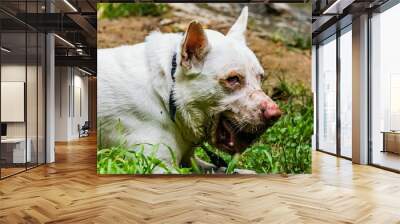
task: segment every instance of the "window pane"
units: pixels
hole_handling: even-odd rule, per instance
[[[37,65],[38,60],[37,55],[37,32],[28,32],[27,35],[27,71],[27,77],[26,84],[27,88],[26,101],[27,105],[26,109],[27,113],[27,140],[31,151],[30,156],[31,157],[27,164],[28,168],[33,167],[37,165],[37,126],[37,108],[37,72],[38,74]]]
[[[8,32],[1,34],[1,47],[8,50],[1,50],[1,122],[2,126],[1,155],[2,178],[25,170],[25,163],[30,161],[30,150],[29,143],[26,145],[26,131],[25,108],[26,74],[26,32]]]
[[[38,68],[38,80],[37,78],[38,84],[38,164],[42,164],[45,163],[45,86],[45,59],[46,55],[45,50],[45,36],[43,33],[39,33],[38,38],[39,38],[38,45],[38,61],[39,59]]]
[[[321,150],[333,153],[336,153],[336,44],[335,35],[331,38],[325,43],[319,46],[318,51],[318,148]]]
[[[351,158],[352,156],[352,37],[351,26],[349,31],[346,29],[340,38],[340,103],[340,110],[341,132],[341,145],[340,149],[343,156]]]

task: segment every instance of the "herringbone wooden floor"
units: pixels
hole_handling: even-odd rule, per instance
[[[171,177],[158,178],[125,176],[97,176],[95,167],[96,157],[95,138],[87,138],[81,141],[57,145],[57,163],[40,167],[7,179],[0,181],[0,223],[179,223],[375,223],[400,223],[400,175],[368,166],[353,165],[348,161],[317,152],[313,154],[313,174],[290,176],[271,175],[254,177]]]

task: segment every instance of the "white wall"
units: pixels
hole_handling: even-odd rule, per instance
[[[55,141],[67,141],[79,138],[78,125],[83,125],[88,119],[88,78],[81,72],[78,69],[70,67],[56,67],[56,76],[55,107],[55,122],[56,124]]]
[[[78,132],[78,127],[77,129],[78,124],[83,125],[85,121],[88,121],[88,77],[86,76],[82,76],[83,73],[79,72],[77,76],[76,74],[77,70],[75,70],[74,81],[73,85],[74,85],[74,93],[73,99],[74,97],[74,102],[73,115],[72,124],[71,135],[75,137],[78,137],[79,133]]]
[[[55,70],[55,141],[68,141],[68,120],[69,114],[68,110],[69,106],[68,100],[69,101],[68,90],[70,82],[70,76],[68,75],[69,67],[56,67]]]
[[[36,75],[36,67],[30,66],[25,67],[25,65],[17,65],[7,64],[1,66],[1,81],[4,82],[14,82],[14,81],[26,83],[25,76],[26,78],[26,70],[30,76],[33,71]],[[7,133],[8,137],[25,137],[25,130],[26,122],[7,122]],[[27,88],[28,91],[27,94],[28,99],[27,100],[28,106],[34,107],[33,109],[36,110],[36,100],[34,104],[28,105],[36,99],[36,88],[32,89],[33,88]],[[35,121],[34,123],[36,124],[36,118],[37,120],[36,113],[27,113],[28,122]],[[34,128],[32,129],[36,130],[36,125],[33,128],[33,124],[29,124],[27,129]],[[29,84],[36,86],[36,81],[29,80]],[[3,110],[7,110],[7,108],[0,108]],[[30,133],[28,129],[28,137]],[[31,112],[30,110],[27,112]],[[24,110],[24,108],[21,109]]]
[[[1,81],[16,81],[25,82],[26,69],[25,65],[2,65],[1,68]],[[7,136],[10,137],[25,137],[25,122],[7,122]],[[1,108],[1,110],[6,110],[6,108]]]

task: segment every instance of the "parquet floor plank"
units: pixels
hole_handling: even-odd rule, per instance
[[[368,166],[356,165],[348,161],[318,152],[313,152],[313,173],[309,175],[295,175],[286,177],[282,175],[211,177],[192,176],[188,177],[166,177],[100,176],[96,174],[96,137],[88,137],[75,142],[56,144],[56,163],[45,165],[0,181],[0,223],[174,223],[324,223],[400,223],[400,175]]]

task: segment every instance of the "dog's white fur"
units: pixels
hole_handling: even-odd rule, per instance
[[[227,35],[211,30],[204,30],[206,37],[206,41],[200,50],[203,55],[187,60],[182,50],[189,31],[184,34],[166,34],[154,32],[146,38],[146,42],[130,46],[123,46],[115,48],[98,50],[98,88],[99,120],[103,122],[100,126],[108,130],[103,136],[110,141],[117,139],[117,133],[113,128],[117,119],[121,121],[128,144],[146,143],[155,144],[162,143],[173,149],[178,162],[186,155],[190,153],[195,145],[207,139],[213,141],[207,131],[215,131],[214,125],[209,123],[220,113],[228,109],[232,112],[230,116],[244,127],[256,128],[257,124],[261,122],[257,108],[261,100],[270,100],[261,90],[261,82],[260,77],[264,72],[253,52],[245,44],[245,32],[247,24],[248,11],[246,7]],[[233,70],[240,72],[245,78],[245,84],[239,91],[227,92],[220,83],[221,77]],[[173,83],[171,76],[171,65],[173,54],[177,52],[177,69],[175,74],[176,80],[174,91],[177,106],[176,123],[170,118],[169,109],[169,96]],[[156,156],[168,165],[172,165],[171,154],[166,146],[162,145]]]

